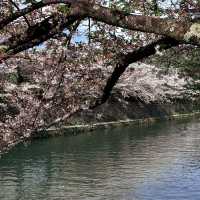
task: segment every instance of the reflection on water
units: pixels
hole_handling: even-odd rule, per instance
[[[194,120],[193,122],[173,123],[168,122],[155,124],[148,127],[139,128],[133,127],[123,127],[104,131],[100,130],[90,134],[67,137],[54,138],[36,141],[26,147],[23,145],[17,147],[0,159],[0,200],[31,199],[48,199],[52,200],[57,199],[81,199],[94,200],[98,199],[129,200],[159,200],[182,199],[200,200],[200,122]]]

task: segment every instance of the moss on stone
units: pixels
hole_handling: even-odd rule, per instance
[[[8,50],[8,46],[4,45],[0,45],[0,53],[4,53]]]
[[[15,84],[19,83],[18,82],[18,74],[15,72],[7,74],[6,78],[8,82]]]

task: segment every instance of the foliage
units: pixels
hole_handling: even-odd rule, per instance
[[[74,16],[66,17],[70,10],[70,6],[62,4],[51,4],[34,10],[29,13],[14,20],[0,29],[0,49],[1,75],[0,79],[1,87],[1,93],[6,96],[7,106],[16,112],[11,116],[8,111],[0,121],[0,146],[2,141],[8,144],[10,141],[14,142],[19,139],[23,139],[32,135],[38,130],[47,128],[54,125],[60,125],[67,122],[69,117],[79,111],[89,109],[101,95],[106,82],[111,74],[116,63],[123,55],[160,38],[162,36],[151,33],[135,31],[106,24],[94,19],[82,18],[79,15],[73,22]],[[199,62],[199,49],[185,45],[181,45],[176,48],[168,50],[162,55],[156,55],[146,62],[155,64],[161,68],[144,65],[146,68],[139,67],[135,70],[131,69],[123,76],[120,83],[117,87],[123,93],[124,97],[128,94],[137,96],[148,102],[166,100],[170,93],[179,97],[188,92],[188,98],[193,98],[199,91],[195,91],[185,90],[186,83],[190,84],[195,90],[199,89],[199,85],[198,81],[200,77]],[[199,4],[192,1],[185,1],[181,3],[180,1],[172,2],[165,1],[164,4],[168,2],[169,6],[163,6],[162,1],[152,0],[153,1],[127,0],[113,0],[107,1],[99,0],[94,2],[109,9],[118,15],[122,10],[126,17],[130,14],[138,16],[153,16],[154,20],[159,16],[163,19],[167,17],[170,19],[179,19],[181,22],[190,17],[186,11],[186,8],[198,8]],[[2,18],[0,22],[18,11],[31,6],[37,6],[38,0],[17,0],[13,1],[4,1],[0,2],[0,13]],[[180,73],[169,73],[172,67],[179,68]],[[79,10],[80,15],[83,10]],[[4,54],[8,54],[5,59]],[[19,108],[20,113],[16,113]],[[6,108],[1,107],[3,111]]]
[[[7,78],[5,78],[9,81],[8,82],[15,84],[19,83],[18,82],[18,74],[15,72],[11,73],[9,73],[7,74]]]

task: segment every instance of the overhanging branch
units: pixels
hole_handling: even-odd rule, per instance
[[[27,8],[21,9],[19,11],[19,9],[14,13],[10,13],[8,16],[4,17],[1,19],[0,20],[0,29],[4,28],[7,25],[20,17],[25,16],[25,15],[34,11],[41,8],[49,5],[61,3],[70,4],[76,2],[76,0],[43,0],[41,1],[40,1],[36,3],[30,4],[32,5],[25,7]]]
[[[120,77],[125,71],[130,64],[141,60],[155,54],[157,46],[159,46],[159,50],[165,50],[170,48],[179,44],[179,42],[171,38],[163,38],[142,47],[127,54],[122,54],[117,62],[115,66],[115,68],[112,74],[108,79],[103,91],[103,94],[101,98],[97,100],[95,104],[92,108],[94,108],[106,102],[108,99],[111,93],[113,88],[116,84],[118,81]]]
[[[68,27],[76,21],[82,19],[80,16],[75,13],[70,13],[70,15],[64,16],[52,16],[47,19],[46,19],[32,27],[31,27],[22,35],[16,35],[7,40],[5,44],[2,44],[7,48],[3,51],[5,52],[0,52],[0,62],[7,59],[11,56],[22,51],[40,44],[41,43],[51,38],[55,35],[63,31],[63,29]]]
[[[162,35],[168,38],[172,38],[177,41],[191,44],[200,45],[200,24],[187,21],[179,21],[165,18],[148,16],[140,15],[136,15],[128,14],[125,12],[114,9],[101,6],[90,0],[43,0],[14,13],[14,14],[9,16],[5,19],[0,20],[0,29],[12,21],[17,18],[47,5],[61,3],[69,4],[71,5],[69,13],[75,20],[80,19],[88,17],[93,19],[99,21],[103,22],[107,24],[132,30],[150,33],[154,33],[158,35]],[[11,37],[12,44],[6,40],[9,44],[5,44],[7,50],[3,52],[1,50],[2,43],[0,46],[0,60],[8,58],[6,56],[12,55],[26,49],[38,44],[50,38],[61,31],[65,24],[68,24],[68,18],[65,18],[66,22],[62,21],[58,26],[57,30],[55,30],[55,26],[49,25],[49,32],[47,29],[46,33],[36,35],[33,37],[31,32],[27,33],[29,32],[30,28],[23,34],[19,37]],[[59,13],[55,14],[59,19]],[[42,30],[41,26],[38,30]]]

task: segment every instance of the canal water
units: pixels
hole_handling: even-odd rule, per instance
[[[35,141],[30,144],[25,144],[19,145],[8,153],[2,156],[0,160],[0,200],[7,200],[75,200],[164,200],[200,200],[200,120],[195,121],[175,122],[164,122],[142,127],[138,127],[130,126],[105,130],[98,130],[91,133],[74,136],[62,137],[39,140]]]

